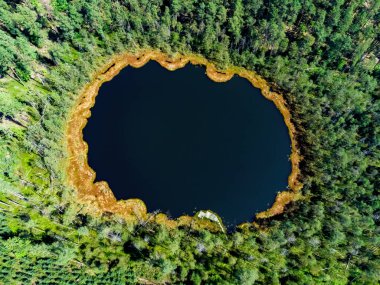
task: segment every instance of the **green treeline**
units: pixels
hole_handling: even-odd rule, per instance
[[[0,0],[0,284],[130,284],[148,282],[165,282],[179,284],[378,284],[380,277],[380,202],[379,197],[380,87],[380,0],[302,0],[213,0],[209,1],[151,0],[42,0],[18,1]],[[288,102],[298,133],[297,138],[303,159],[301,166],[304,199],[289,206],[284,215],[257,222],[266,230],[260,231],[254,227],[241,228],[229,234],[217,233],[185,227],[173,230],[150,222],[129,223],[107,212],[100,217],[89,215],[87,207],[76,202],[74,190],[67,186],[64,162],[68,159],[64,143],[64,130],[69,111],[78,95],[78,90],[91,79],[91,74],[111,56],[124,51],[136,51],[143,48],[154,48],[169,53],[199,53],[222,68],[231,65],[241,66],[257,72],[270,82],[273,89],[281,92]]]

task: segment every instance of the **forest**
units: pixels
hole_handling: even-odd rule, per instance
[[[187,0],[0,0],[0,284],[308,284],[380,284],[380,176],[379,172],[380,162],[380,0],[374,0]],[[66,164],[68,157],[65,141],[65,129],[70,111],[84,85],[92,80],[93,74],[113,55],[127,51],[136,52],[145,49],[159,50],[168,54],[200,54],[220,67],[237,66],[255,71],[269,82],[272,89],[283,95],[291,111],[302,159],[301,164],[302,199],[291,203],[283,214],[265,219],[258,219],[250,225],[225,233],[186,226],[171,228],[149,221],[128,222],[111,213],[92,215],[87,206],[77,201],[74,189],[67,184]]]

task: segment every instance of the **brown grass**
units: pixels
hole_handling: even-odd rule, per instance
[[[250,81],[254,87],[259,88],[264,96],[269,100],[273,101],[281,113],[288,128],[292,146],[292,152],[290,158],[292,165],[292,171],[288,179],[290,191],[282,192],[278,194],[274,203],[271,208],[256,215],[257,218],[265,218],[282,213],[285,205],[294,200],[300,198],[299,190],[302,186],[298,180],[300,172],[299,168],[300,156],[295,138],[296,130],[291,121],[291,116],[284,99],[280,94],[271,91],[267,82],[254,72],[234,66],[222,71],[216,69],[215,65],[198,55],[176,55],[170,56],[158,51],[147,50],[134,54],[126,53],[112,57],[93,77],[92,81],[86,85],[80,93],[79,99],[72,110],[67,127],[67,144],[69,156],[68,167],[68,178],[70,185],[76,189],[80,200],[90,206],[92,211],[99,213],[107,211],[120,215],[127,219],[138,219],[145,220],[148,216],[147,210],[143,201],[136,199],[121,200],[117,201],[107,183],[102,181],[94,183],[95,173],[88,164],[87,156],[88,150],[88,145],[83,139],[83,130],[91,114],[90,110],[93,106],[100,87],[104,82],[109,81],[128,65],[137,68],[144,66],[149,60],[154,60],[167,69],[173,71],[184,66],[188,63],[205,66],[207,75],[212,81],[223,82],[230,80],[235,74]],[[188,216],[181,217],[176,220],[171,220],[161,213],[154,219],[171,227],[185,223],[190,223],[195,220]],[[205,220],[205,226],[209,227],[208,223]]]

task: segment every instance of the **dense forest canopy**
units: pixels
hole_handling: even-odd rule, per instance
[[[0,251],[0,283],[9,284],[129,284],[155,282],[206,284],[376,284],[380,281],[379,239],[380,209],[379,191],[380,91],[380,1],[376,0],[291,0],[214,0],[210,1],[150,0],[41,0],[19,1],[0,0]],[[92,74],[114,54],[154,48],[169,53],[194,53],[202,55],[222,68],[234,65],[253,70],[271,82],[271,88],[283,94],[291,111],[297,130],[297,139],[303,159],[301,165],[302,199],[290,205],[284,214],[269,219],[257,220],[258,228],[252,225],[227,234],[189,227],[172,229],[152,222],[127,223],[115,215],[105,213],[99,217],[90,214],[86,206],[77,202],[74,189],[68,186],[64,165],[67,159],[64,132],[70,111],[82,87],[92,79]]]

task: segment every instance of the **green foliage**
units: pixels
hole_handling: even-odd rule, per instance
[[[380,278],[379,250],[380,246],[378,230],[380,222],[379,182],[380,92],[379,38],[380,2],[376,0],[330,1],[259,0],[167,1],[150,0],[132,1],[93,0],[13,1],[0,0],[0,252],[0,284],[133,284],[154,282],[208,284],[377,284]],[[150,222],[143,225],[128,224],[119,217],[111,215],[91,216],[84,205],[78,204],[73,191],[67,184],[64,163],[68,158],[63,142],[66,121],[80,89],[91,79],[91,74],[113,54],[149,47],[169,53],[199,53],[222,67],[233,65],[254,70],[271,82],[273,89],[281,91],[291,109],[303,162],[301,166],[304,199],[292,204],[283,215],[258,222],[266,231],[254,228],[240,229],[227,235],[189,228],[169,229]]]

